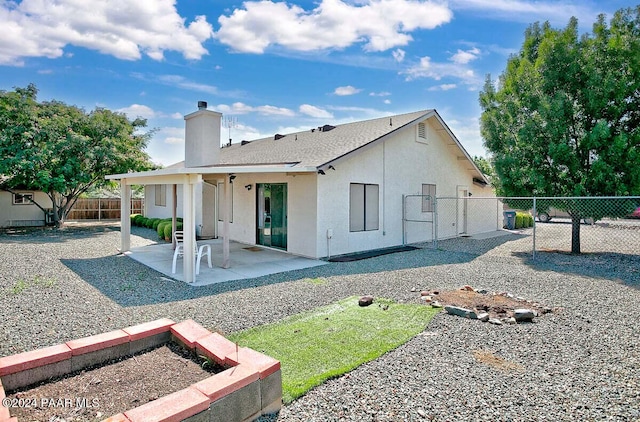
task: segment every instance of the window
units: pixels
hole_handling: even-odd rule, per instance
[[[433,207],[433,203],[436,197],[436,184],[422,184],[422,212],[432,212],[434,211]]]
[[[16,205],[28,205],[33,203],[34,195],[32,192],[21,192],[19,193],[14,193],[13,196],[13,204]]]
[[[378,230],[379,226],[379,186],[374,184],[368,184],[352,183],[350,186],[350,232]]]
[[[226,197],[225,192],[225,183],[220,181],[217,185],[217,191],[218,199],[217,203],[218,207],[218,221],[223,221],[225,201]],[[231,213],[229,217],[229,220],[232,224],[233,220],[233,183],[229,184],[231,191]]]
[[[165,207],[166,205],[166,185],[155,185],[155,205]]]

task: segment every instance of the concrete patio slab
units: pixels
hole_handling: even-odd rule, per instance
[[[200,272],[191,286],[201,286],[228,281],[259,277],[277,273],[313,267],[327,264],[327,262],[288,254],[282,251],[230,241],[230,267],[226,269],[221,268],[222,262],[222,239],[213,239],[211,240],[199,240],[198,245],[208,244],[211,248],[213,269],[207,266],[206,258],[203,259],[200,265]],[[131,258],[167,276],[180,281],[184,281],[182,259],[179,257],[175,274],[171,274],[174,249],[170,243],[163,243],[134,248],[124,254]]]

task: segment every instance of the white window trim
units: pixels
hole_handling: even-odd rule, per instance
[[[349,196],[350,194],[349,203],[349,231],[352,233],[374,231],[380,230],[380,215],[379,211],[380,201],[380,188],[379,184],[363,183],[350,183]],[[351,223],[352,215],[351,203],[352,199],[351,195],[351,190],[353,185],[363,186],[363,193],[364,191],[362,209],[363,213],[362,218],[362,223],[363,229],[354,230]],[[377,197],[376,204],[377,208],[375,211],[378,218],[375,222],[375,227],[367,228],[367,186],[376,187],[377,189]]]

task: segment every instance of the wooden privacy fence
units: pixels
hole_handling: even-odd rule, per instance
[[[120,206],[121,202],[120,198],[79,198],[67,217],[68,220],[99,220],[120,219]],[[131,213],[143,214],[144,208],[144,199],[140,198],[131,199]]]

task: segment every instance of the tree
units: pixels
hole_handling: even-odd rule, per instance
[[[485,157],[481,156],[473,156],[473,160],[475,164],[479,169],[491,182],[494,187],[496,187],[498,182],[493,165],[491,161]]]
[[[578,35],[578,21],[573,17],[564,30],[552,29],[548,23],[531,25],[525,32],[525,40],[519,53],[509,58],[506,69],[495,84],[489,75],[479,98],[482,110],[481,131],[486,147],[491,153],[496,173],[500,179],[499,194],[503,196],[544,196],[548,197],[640,195],[640,59],[640,8],[618,10],[608,25],[604,15],[599,16],[591,34]],[[630,212],[636,204],[631,201],[622,201],[603,213],[596,201],[559,201],[540,204],[566,210],[572,217],[572,252],[580,253],[580,220],[585,217],[622,216]]]
[[[79,196],[92,187],[106,185],[105,175],[146,170],[152,167],[148,156],[144,151],[152,132],[141,132],[146,126],[146,120],[138,119],[131,121],[123,114],[99,108],[87,113],[82,109],[57,101],[39,103],[36,99],[38,89],[32,84],[24,88],[17,88],[9,92],[0,90],[0,189],[15,193],[15,188],[44,191],[52,201],[54,223],[61,228],[67,216]],[[33,202],[46,213],[45,205]]]

